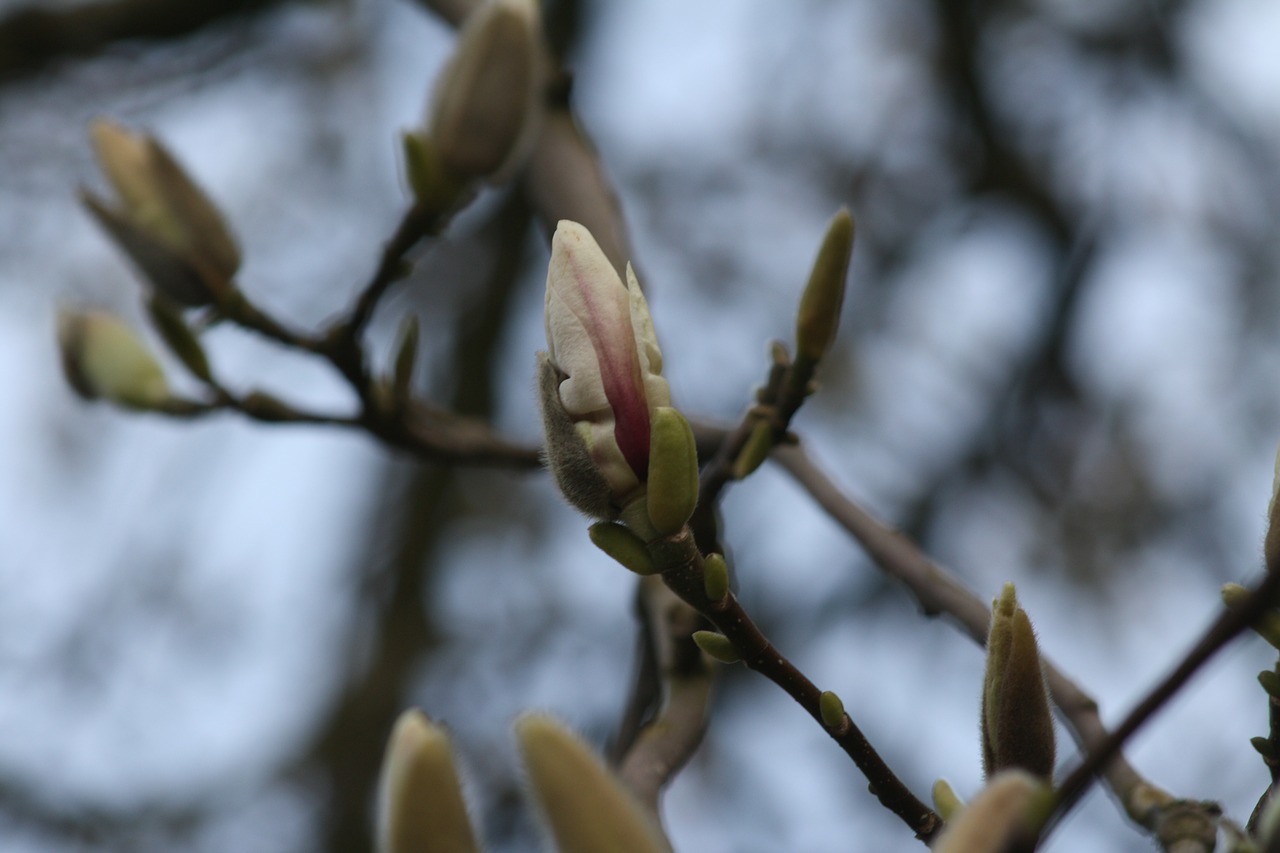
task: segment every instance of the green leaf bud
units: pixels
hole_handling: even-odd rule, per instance
[[[944,822],[948,822],[952,820],[962,812],[965,806],[963,802],[954,791],[946,779],[938,778],[932,787],[931,793],[935,809]]]
[[[819,702],[820,714],[823,724],[826,728],[834,730],[842,728],[845,723],[845,711],[842,701],[837,694],[831,691],[825,691],[821,693]]]
[[[588,746],[546,715],[527,715],[516,722],[515,729],[532,790],[562,853],[670,853],[670,849],[651,818]]]
[[[747,440],[744,444],[733,465],[733,477],[738,480],[744,479],[760,467],[767,458],[773,447],[773,425],[763,418],[756,421],[753,425]]]
[[[798,358],[816,363],[825,355],[836,335],[845,291],[848,270],[854,239],[854,222],[848,210],[841,208],[830,222],[802,298],[797,318],[796,345]]]
[[[638,575],[645,576],[654,574],[657,570],[645,542],[638,536],[625,526],[611,522],[599,522],[590,526],[589,533],[590,539],[597,547],[624,567]]]
[[[1273,670],[1264,670],[1258,674],[1258,681],[1269,696],[1276,698],[1280,698],[1280,674]]]
[[[206,382],[212,381],[212,375],[209,363],[203,347],[195,334],[180,314],[168,300],[152,295],[145,304],[153,325],[173,353],[193,375]]]
[[[1275,746],[1270,739],[1264,736],[1255,736],[1249,740],[1254,749],[1265,759],[1269,761],[1275,760],[1277,756]]]
[[[382,766],[379,790],[378,853],[478,853],[479,849],[467,811],[447,734],[416,708],[402,713],[392,732]]]
[[[739,662],[741,658],[733,644],[728,638],[721,634],[711,631],[694,631],[692,638],[703,651],[721,663],[730,664]]]
[[[716,603],[723,601],[729,593],[729,574],[727,564],[723,556],[717,553],[710,553],[703,559],[703,571],[704,589],[707,597],[711,602]]]
[[[695,439],[689,423],[679,411],[671,407],[659,406],[652,410],[650,430],[650,453],[647,484],[647,508],[650,519],[656,531],[662,535],[671,535],[680,531],[688,521],[696,507],[698,495],[698,463]]]
[[[417,315],[410,315],[405,317],[400,326],[393,364],[392,389],[392,397],[397,407],[403,408],[411,397],[413,375],[416,366],[420,335],[420,324]]]

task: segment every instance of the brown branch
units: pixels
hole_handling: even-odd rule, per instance
[[[818,503],[861,544],[882,571],[906,585],[928,615],[948,614],[975,641],[984,645],[989,621],[988,606],[950,572],[931,560],[910,540],[881,522],[847,496],[823,472],[800,446],[780,448],[773,456]],[[1179,829],[1184,827],[1194,845],[1204,822],[1216,822],[1217,815],[1213,805],[1179,800],[1143,778],[1117,750],[1108,761],[1101,774],[1131,819],[1152,833],[1166,849],[1173,849]],[[1080,747],[1087,752],[1101,749],[1111,735],[1101,721],[1096,701],[1042,655],[1046,679],[1052,698]]]
[[[279,4],[280,0],[117,0],[113,2],[83,4],[59,9],[27,8],[18,10],[0,20],[0,85],[35,74],[59,59],[94,55],[114,43],[129,40],[159,40],[183,37],[220,20],[257,14]]]

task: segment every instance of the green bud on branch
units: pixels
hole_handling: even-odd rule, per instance
[[[657,571],[652,557],[644,541],[627,527],[611,522],[599,522],[590,526],[589,533],[590,539],[597,547],[624,567],[638,575],[645,576],[653,574]]]
[[[1264,639],[1275,648],[1280,649],[1280,610],[1272,608],[1263,612],[1251,627]],[[1239,584],[1229,583],[1222,586],[1221,595],[1224,604],[1230,607],[1238,606],[1251,594],[1248,589]]]
[[[773,447],[773,426],[765,419],[761,418],[754,423],[747,439],[733,464],[733,477],[737,480],[744,479],[760,467],[768,457]]]
[[[944,822],[949,822],[956,818],[964,809],[965,805],[945,779],[939,778],[932,787],[931,793],[935,809]]]
[[[659,534],[671,535],[680,531],[688,521],[696,507],[698,495],[698,463],[696,445],[691,426],[681,413],[672,407],[660,406],[653,410],[651,419],[650,450],[647,484],[647,507],[650,520]]]
[[[714,603],[722,602],[729,593],[729,574],[727,564],[723,556],[717,553],[710,553],[703,559],[703,570],[704,590],[708,599]]]
[[[844,728],[846,719],[844,706],[838,695],[831,691],[823,691],[820,696],[819,703],[820,715],[824,726],[829,729],[836,730]]]
[[[58,339],[63,370],[68,382],[79,395],[87,400],[102,399],[132,408],[149,409],[166,402],[170,397],[168,385],[162,369],[152,353],[129,326],[113,315],[100,311],[82,312],[62,310],[58,318]]]
[[[796,334],[797,357],[815,363],[821,360],[828,350],[836,335],[845,292],[847,275],[854,239],[854,222],[848,210],[842,208],[831,220],[803,295],[797,317]]]
[[[719,662],[727,664],[737,663],[741,660],[740,656],[730,640],[723,635],[712,631],[697,631],[692,634],[692,638],[703,651]]]

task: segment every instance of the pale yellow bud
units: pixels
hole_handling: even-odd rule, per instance
[[[58,316],[58,337],[64,374],[75,391],[87,399],[104,399],[134,408],[151,408],[169,399],[169,390],[163,371],[154,356],[129,326],[114,316],[103,312],[79,312],[64,310]]]

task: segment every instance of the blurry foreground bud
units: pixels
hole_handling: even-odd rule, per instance
[[[427,132],[440,165],[451,173],[472,178],[505,178],[529,147],[538,115],[538,100],[541,84],[540,21],[536,0],[489,0],[468,17],[460,33],[456,49],[437,81]]]
[[[1055,732],[1035,636],[1027,615],[1018,604],[1013,584],[1005,584],[1001,596],[994,604],[987,646],[987,659],[983,690],[981,727],[984,769],[988,778],[1005,769],[1020,768],[1044,779],[1051,779],[1055,754]]]
[[[646,301],[630,268],[626,287],[587,229],[572,221],[560,221],[554,236],[546,286],[545,319],[549,353],[539,357],[539,392],[546,431],[548,464],[561,490],[573,505],[595,519],[615,519],[624,506],[643,495],[642,487],[650,470],[652,426],[656,409],[670,406],[670,393],[661,372],[662,362]],[[678,450],[677,468],[687,460],[685,450]],[[671,472],[672,480],[680,480],[685,474]]]
[[[840,317],[854,237],[854,222],[848,210],[842,208],[831,221],[815,262],[798,311],[796,333],[797,357],[816,363],[825,355],[835,337]]]
[[[1008,770],[996,775],[963,811],[947,821],[946,827],[933,846],[934,853],[1002,853],[1017,841],[1033,839],[1049,808],[1052,795],[1044,782],[1020,770]]]
[[[163,371],[151,352],[130,327],[115,316],[102,312],[76,312],[63,310],[58,316],[58,337],[62,364],[67,380],[78,394],[87,400],[102,399],[135,408],[148,409],[163,403],[169,398],[169,390]]]
[[[241,261],[239,249],[219,211],[160,143],[150,136],[137,134],[109,121],[98,120],[91,126],[91,136],[101,165],[119,200],[115,206],[85,190],[81,200],[159,293],[181,305],[198,306],[216,302],[216,294],[228,289]]]
[[[527,715],[517,722],[515,729],[534,794],[562,853],[670,853],[670,849],[650,817],[613,774],[608,771],[590,748],[552,719],[543,715]]]
[[[467,812],[447,735],[418,709],[411,709],[401,714],[393,730],[382,765],[379,794],[378,829],[378,853],[475,853],[479,850]]]

